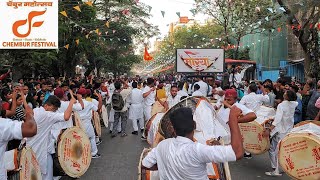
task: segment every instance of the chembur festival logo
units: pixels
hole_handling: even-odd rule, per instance
[[[12,0],[4,1],[6,0],[0,2],[0,11],[5,15],[0,18],[0,49],[58,49],[58,1],[52,0],[43,0],[39,1],[31,0],[22,0],[16,1]]]

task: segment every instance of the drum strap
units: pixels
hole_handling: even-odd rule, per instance
[[[73,112],[71,117],[72,117],[73,126],[76,126],[75,116]]]

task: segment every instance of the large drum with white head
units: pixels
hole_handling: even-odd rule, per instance
[[[16,149],[9,151],[5,152],[4,161],[6,168],[8,172],[8,180],[41,180],[42,178],[39,164],[37,160],[36,156],[31,148],[27,147],[24,148],[20,150]]]
[[[93,125],[96,135],[96,136],[101,137],[102,132],[101,129],[100,116],[98,112],[94,111],[91,113],[93,114],[92,121]]]
[[[144,134],[147,139],[148,144],[152,147],[155,147],[158,143],[164,139],[159,133],[158,130],[159,125],[161,120],[164,115],[164,113],[158,113],[154,115],[146,122]]]
[[[257,155],[262,154],[269,150],[270,148],[270,139],[267,137],[263,137],[263,133],[265,126],[267,126],[269,120],[274,118],[276,112],[274,108],[270,108],[265,106],[261,106],[259,110],[256,112],[257,118],[256,120],[248,123],[239,123],[239,127],[242,135],[244,149],[248,152]]]
[[[54,176],[64,176],[66,175],[74,178],[78,178],[84,174],[88,169],[90,165],[91,161],[91,147],[89,139],[84,131],[77,127],[73,127],[62,131],[59,136],[57,144],[56,152],[53,156]]]
[[[279,159],[279,163],[284,171],[291,177],[295,179],[304,180],[320,180],[320,126],[313,123],[308,123],[303,125],[293,128],[290,133],[283,138],[279,143],[279,153],[278,155]]]
[[[153,116],[158,113],[165,113],[166,111],[164,107],[165,106],[163,106],[158,102],[160,101],[156,101],[153,105],[152,107],[151,116]],[[164,101],[162,102],[166,101],[166,98],[162,98],[161,101]]]

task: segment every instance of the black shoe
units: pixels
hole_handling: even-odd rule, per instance
[[[102,142],[102,140],[100,138],[98,142],[96,142],[96,144],[97,146],[101,144]]]
[[[117,133],[120,134],[121,134],[121,130],[120,132]]]
[[[112,132],[112,130],[109,130],[110,135]]]
[[[94,159],[96,159],[101,157],[101,155],[97,153],[97,154],[91,157]]]
[[[142,136],[141,135],[141,140],[147,141],[146,140],[148,139],[146,137]]]
[[[253,158],[252,157],[251,153],[247,154],[246,152],[244,155],[244,158],[249,159]]]
[[[132,134],[137,135],[138,135],[138,131],[133,131]]]
[[[141,133],[145,132],[144,131],[144,129],[141,129]]]

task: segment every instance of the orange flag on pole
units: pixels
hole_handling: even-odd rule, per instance
[[[153,60],[153,57],[149,55],[151,54],[148,53],[147,47],[145,45],[144,58],[145,61],[149,61]]]

